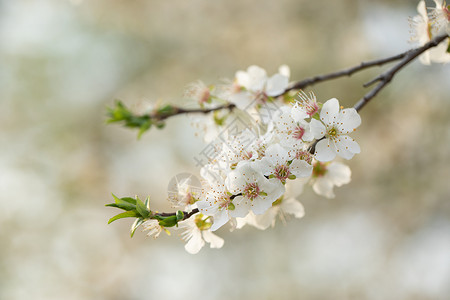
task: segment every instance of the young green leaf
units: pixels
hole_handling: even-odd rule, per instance
[[[140,213],[139,215],[136,211],[127,211],[113,217],[109,219],[108,224],[109,224],[116,220],[124,218],[133,217],[140,217]]]
[[[136,197],[136,209],[139,214],[144,218],[148,218],[150,214],[150,211],[148,211],[146,205],[140,199]]]
[[[137,218],[131,227],[130,234],[131,238],[133,237],[136,230],[144,221],[144,219],[142,218],[138,218],[138,220]]]

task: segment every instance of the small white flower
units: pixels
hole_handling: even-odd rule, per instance
[[[199,181],[195,182],[195,178],[192,174],[188,177],[178,178],[176,175],[173,186],[169,186],[168,199],[174,207],[178,207],[187,210],[192,210],[192,207],[199,198],[201,194],[201,185]]]
[[[179,227],[186,230],[182,234],[183,240],[187,241],[185,248],[186,251],[191,254],[195,254],[199,252],[201,248],[205,245],[205,242],[209,243],[211,248],[220,248],[224,245],[224,240],[211,232],[210,228],[211,226],[211,222],[207,216],[206,218],[200,213],[192,217],[178,223]]]
[[[432,24],[433,30],[433,34],[439,35],[440,34],[446,33],[450,35],[450,6],[447,6],[446,2],[441,0],[434,0],[435,4],[435,7],[431,9],[431,16],[430,20]]]
[[[233,217],[244,217],[249,212],[251,204],[246,198],[241,197],[238,199],[229,192],[224,185],[218,182],[214,182],[203,189],[202,200],[196,202],[199,209],[202,214],[213,217],[214,221],[211,227],[212,232],[216,230],[228,222]]]
[[[301,180],[289,181],[286,185],[286,193],[276,201],[272,205],[263,215],[256,215],[251,212],[244,218],[237,218],[237,229],[241,228],[247,224],[256,227],[257,229],[264,230],[271,226],[274,227],[278,216],[284,222],[286,219],[287,215],[292,215],[296,218],[302,218],[305,214],[303,205],[294,198],[301,194],[303,187],[306,181],[299,179]]]
[[[149,231],[147,234],[147,236],[152,236],[155,238],[157,238],[164,229],[166,232],[166,233],[170,234],[164,227],[160,226],[158,220],[154,219],[149,219],[151,220],[148,220],[143,223],[142,224],[143,231]]]
[[[240,166],[234,171],[230,172],[226,180],[226,184],[230,192],[235,195],[240,195],[235,198],[236,201],[240,202],[244,201],[250,203],[252,211],[256,214],[263,214],[267,209],[271,207],[272,203],[278,199],[284,192],[284,187],[278,180],[274,179],[269,180],[251,167],[252,163],[247,163]]]
[[[304,119],[308,115],[305,113],[301,114],[302,111],[299,109],[295,109],[288,106],[285,106],[280,108],[278,115],[274,119],[275,128],[275,133],[281,145],[290,149],[298,149],[302,147],[305,141],[312,141],[314,137],[310,129],[309,125]]]
[[[297,119],[298,118],[300,118],[306,113],[307,116],[311,117],[319,111],[319,108],[315,94],[311,91],[308,96],[304,91],[300,91],[297,95],[297,100],[294,106],[293,113],[298,115]]]
[[[356,142],[346,134],[354,131],[361,123],[361,119],[355,108],[340,109],[338,100],[335,98],[329,100],[324,104],[320,114],[320,119],[322,122],[312,118],[310,125],[316,140],[325,136],[325,138],[317,143],[315,155],[316,159],[320,161],[331,161],[338,155],[346,159],[351,159],[356,153],[360,153],[360,148],[357,142]]]
[[[275,178],[281,182],[281,183],[285,184],[287,179],[294,179],[298,177],[307,177],[311,175],[312,170],[312,166],[305,161],[304,160],[294,159],[294,156],[286,150],[279,144],[273,144],[266,149],[265,155],[260,162],[255,163],[255,168],[262,173],[270,178]]]
[[[410,19],[410,23],[412,27],[412,33],[411,41],[416,42],[420,45],[424,45],[432,39],[434,35],[442,33],[444,31],[448,30],[448,20],[446,21],[448,11],[447,7],[447,12],[443,9],[441,1],[435,1],[436,7],[433,11],[432,14],[433,21],[429,19],[427,12],[425,1],[421,0],[416,8],[420,14]],[[432,62],[441,63],[445,63],[450,62],[450,55],[447,51],[450,39],[446,42],[442,42],[437,46],[425,52],[419,56],[419,59],[423,64],[428,65]]]
[[[239,109],[248,110],[257,104],[265,103],[268,97],[273,97],[282,94],[288,86],[290,71],[286,65],[281,66],[278,73],[268,78],[266,71],[258,66],[253,65],[248,67],[247,71],[237,71],[235,77],[235,86],[231,89],[232,91],[227,100],[236,105]]]
[[[185,91],[185,96],[193,99],[197,102],[202,106],[206,103],[210,102],[211,98],[211,92],[210,88],[206,86],[201,80],[195,82],[188,85]]]
[[[332,162],[331,164],[319,162],[315,162],[313,170],[313,190],[318,194],[324,196],[328,198],[334,198],[335,196],[333,190],[333,186],[341,186],[350,182],[351,178],[351,171],[349,167],[341,163],[336,162]]]

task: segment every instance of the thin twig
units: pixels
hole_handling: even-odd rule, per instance
[[[390,69],[384,72],[369,82],[364,85],[366,87],[371,85],[374,83],[379,81],[378,85],[377,85],[355,104],[354,107],[358,112],[373,98],[392,80],[396,73],[420,55],[429,49],[435,47],[447,38],[450,37],[446,34],[437,37],[432,40],[421,47],[406,52],[404,58],[397,64]]]
[[[232,110],[236,107],[236,105],[232,103],[228,103],[223,105],[212,108],[205,109],[203,108],[187,109],[179,107],[173,106],[171,107],[172,109],[169,113],[165,114],[158,113],[158,112],[151,114],[151,118],[154,119],[161,121],[159,120],[164,120],[170,117],[182,114],[201,113],[206,114],[215,111],[227,109],[231,111]]]
[[[371,61],[363,62],[359,65],[355,66],[349,68],[326,74],[314,76],[315,77],[307,78],[302,80],[291,84],[282,94],[283,94],[291,90],[304,89],[305,87],[313,85],[317,83],[342,77],[346,76],[350,76],[353,74],[362,70],[376,66],[381,66],[388,63],[399,60],[403,58],[407,55],[409,51],[393,56],[386,58],[373,60]]]

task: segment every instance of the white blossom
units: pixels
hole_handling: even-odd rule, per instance
[[[182,234],[183,240],[187,241],[185,248],[186,251],[191,254],[197,254],[205,244],[205,242],[210,244],[210,248],[220,248],[224,245],[224,240],[210,231],[211,223],[208,217],[206,217],[200,213],[192,217],[178,223],[179,227],[180,228],[185,230]]]
[[[328,198],[334,198],[335,196],[333,190],[333,186],[341,186],[347,184],[351,181],[351,171],[349,167],[343,164],[338,162],[326,163],[319,162],[315,162],[313,170],[313,190],[318,194],[324,196]]]
[[[237,218],[237,229],[241,228],[247,224],[261,230],[266,230],[269,226],[274,227],[278,216],[283,221],[285,221],[287,215],[292,215],[296,218],[302,218],[305,214],[303,205],[298,201],[295,198],[301,194],[304,185],[306,181],[301,179],[293,181],[289,181],[286,185],[286,193],[276,201],[272,205],[263,215],[256,215],[251,212],[244,218]]]
[[[433,35],[439,34],[448,29],[448,21],[444,21],[448,16],[446,11],[442,7],[442,3],[439,1],[435,1],[436,7],[433,12],[434,23],[428,17],[425,1],[421,0],[416,8],[420,14],[410,19],[413,35],[412,33],[411,41],[416,42],[421,45],[423,45],[430,41],[433,37]],[[432,62],[441,63],[445,63],[450,62],[450,53],[447,52],[450,40],[448,38],[446,43],[442,42],[435,47],[430,49],[419,56],[419,59],[423,64],[428,65]]]
[[[310,129],[309,123],[304,120],[307,114],[302,111],[299,107],[293,108],[289,106],[285,106],[280,109],[278,114],[274,119],[275,130],[275,134],[281,145],[290,149],[297,149],[302,147],[305,141],[312,141],[314,137]]]
[[[145,221],[142,225],[143,231],[148,231],[147,235],[150,236],[154,236],[152,237],[157,238],[164,229],[169,235],[169,232],[161,226],[159,224],[158,220],[154,219],[152,219]]]
[[[357,142],[356,142],[350,137],[347,134],[354,131],[361,123],[361,118],[354,108],[340,109],[338,100],[334,98],[329,100],[324,104],[320,114],[320,121],[312,118],[310,125],[313,133],[316,139],[324,137],[326,138],[319,141],[316,146],[315,158],[320,161],[331,161],[338,155],[346,159],[351,159],[356,153],[360,153],[360,148]]]
[[[251,204],[250,201],[243,197],[237,198],[226,189],[225,185],[219,182],[214,182],[203,189],[201,200],[196,203],[201,213],[208,216],[212,216],[214,219],[211,229],[213,232],[225,224],[233,217],[244,217],[249,212]]]
[[[281,182],[281,183],[285,184],[287,179],[294,179],[298,177],[307,177],[311,175],[312,169],[311,165],[304,161],[298,159],[294,159],[294,153],[290,153],[279,144],[272,144],[266,149],[265,154],[261,161],[255,164],[255,168],[270,178],[275,178]]]

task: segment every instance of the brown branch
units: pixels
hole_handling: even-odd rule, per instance
[[[203,108],[187,109],[175,106],[170,106],[170,110],[167,112],[163,112],[157,111],[151,114],[150,115],[151,118],[159,121],[164,120],[170,117],[182,114],[201,113],[206,114],[215,111],[227,109],[231,111],[232,110],[236,107],[234,103],[228,103],[223,105],[212,108],[205,109]]]
[[[200,209],[196,208],[189,212],[185,211],[183,211],[184,216],[183,219],[184,220],[185,220],[189,218],[193,215],[199,212],[199,210]],[[176,213],[158,213],[154,215],[163,217],[167,217],[176,215]]]
[[[400,71],[404,67],[420,55],[429,49],[437,46],[443,41],[449,37],[447,34],[436,37],[432,40],[424,45],[418,48],[413,49],[405,53],[405,55],[401,61],[390,69],[384,72],[369,82],[364,85],[365,88],[379,81],[378,85],[377,85],[355,104],[354,107],[358,112],[373,98],[392,80],[396,73]]]
[[[362,70],[376,66],[381,66],[388,63],[399,60],[403,58],[407,55],[409,51],[393,56],[386,58],[363,62],[359,65],[355,66],[349,68],[326,74],[321,75],[317,75],[313,77],[304,79],[291,84],[281,95],[291,90],[295,90],[304,89],[305,87],[313,85],[317,83],[334,79],[341,77],[347,76],[351,76],[353,74]]]

